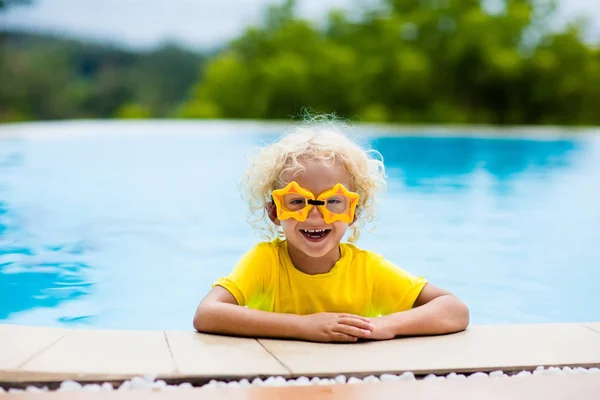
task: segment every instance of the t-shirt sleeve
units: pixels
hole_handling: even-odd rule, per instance
[[[411,309],[422,290],[427,283],[427,279],[413,275],[377,254],[373,254],[371,264],[371,269],[374,273],[373,280],[373,289],[372,296],[374,309],[378,314],[385,315]]]
[[[272,269],[275,262],[274,258],[275,256],[274,251],[271,245],[267,243],[262,243],[257,245],[242,256],[233,270],[228,276],[218,279],[212,286],[221,286],[230,292],[235,298],[238,304],[242,306],[251,306],[255,303],[262,302],[262,298],[272,277]]]

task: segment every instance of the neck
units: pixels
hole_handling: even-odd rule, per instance
[[[295,268],[304,273],[310,275],[324,274],[330,271],[341,257],[341,252],[339,246],[338,246],[328,253],[321,257],[311,257],[306,255],[306,254],[292,246],[290,246],[288,241],[288,254]]]

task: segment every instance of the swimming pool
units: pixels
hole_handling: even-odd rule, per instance
[[[190,329],[194,310],[214,280],[230,271],[237,259],[259,239],[246,222],[246,208],[237,191],[237,182],[246,164],[246,151],[274,138],[272,132],[281,132],[275,125],[218,123],[124,122],[83,122],[2,126],[0,134],[0,323],[52,326],[124,329]],[[380,205],[380,217],[373,232],[363,231],[359,245],[378,251],[406,269],[458,294],[470,305],[473,324],[600,321],[600,134],[574,135],[568,138],[514,139],[432,136],[389,136],[395,132],[382,130],[382,134],[370,132],[366,139],[383,154],[388,170],[388,190]]]

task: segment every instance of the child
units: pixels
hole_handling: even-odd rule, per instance
[[[375,253],[355,246],[360,227],[373,218],[375,199],[385,183],[384,164],[356,145],[331,122],[320,126],[313,124],[297,129],[279,141],[262,149],[247,171],[243,183],[257,226],[265,222],[269,240],[258,244],[243,256],[229,276],[219,279],[198,306],[193,322],[196,330],[201,332],[256,337],[272,337],[324,342],[354,342],[360,339],[391,339],[397,336],[443,334],[465,330],[469,322],[469,309],[454,295],[412,275]],[[348,243],[341,242],[348,228],[352,231]]]

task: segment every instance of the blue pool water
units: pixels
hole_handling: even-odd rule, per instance
[[[194,310],[215,279],[228,273],[240,256],[259,239],[246,223],[246,208],[235,186],[245,167],[247,150],[273,138],[274,127],[263,125],[136,123],[81,124],[48,124],[0,127],[0,322],[33,325],[128,329],[190,329]],[[414,274],[424,275],[433,283],[453,291],[469,304],[474,324],[600,321],[600,135],[590,134],[564,139],[535,140],[432,137],[367,136],[368,142],[383,154],[388,170],[389,188],[380,205],[380,218],[373,232],[364,231],[359,245],[378,251]]]

